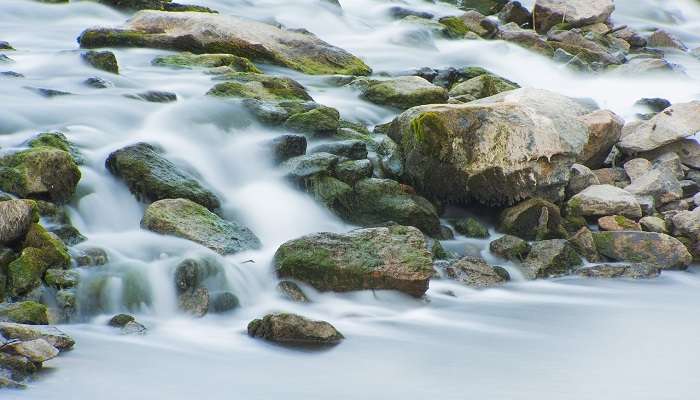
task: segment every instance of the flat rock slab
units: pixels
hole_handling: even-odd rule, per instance
[[[277,64],[311,74],[368,75],[372,70],[358,58],[344,50],[326,43],[307,31],[301,30],[287,30],[271,25],[247,19],[226,15],[191,12],[183,12],[139,11],[121,29],[107,28],[91,28],[84,31],[78,39],[82,48],[109,47],[145,47],[187,51],[198,54],[209,53],[226,53],[248,58],[253,60]]]
[[[622,136],[619,146],[626,153],[631,154],[651,151],[695,134],[700,131],[700,101],[691,101],[693,102],[675,104],[659,113],[649,120],[641,123],[631,123],[624,126]]]
[[[684,269],[692,262],[692,256],[682,242],[666,234],[647,232],[625,231],[617,231],[615,232],[597,232],[593,233],[594,240],[599,253],[611,259],[618,261],[645,263],[650,263],[662,269]]]

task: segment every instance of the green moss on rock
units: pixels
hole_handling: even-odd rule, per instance
[[[8,321],[22,324],[41,325],[45,325],[49,323],[48,310],[45,305],[32,301],[25,301],[23,302],[0,304],[0,319],[8,320]]]
[[[229,54],[195,54],[187,52],[177,54],[157,57],[152,60],[152,64],[158,66],[163,66],[179,68],[193,68],[197,67],[204,68],[228,67],[237,72],[256,73],[260,74],[262,73],[249,59]]]
[[[118,63],[116,57],[113,52],[109,51],[88,51],[81,54],[82,58],[89,64],[98,69],[111,73],[118,74],[119,70]]]

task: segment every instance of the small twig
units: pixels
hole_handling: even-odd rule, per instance
[[[620,25],[622,26],[615,27],[603,33],[603,37],[604,36],[623,30],[627,28],[627,25]]]

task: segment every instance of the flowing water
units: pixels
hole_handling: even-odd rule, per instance
[[[84,318],[78,323],[60,327],[77,339],[76,349],[47,363],[45,371],[25,392],[2,392],[2,399],[275,399],[428,399],[694,399],[700,390],[700,275],[697,270],[664,273],[659,279],[642,282],[588,280],[567,278],[545,281],[523,281],[513,266],[507,266],[516,279],[497,289],[474,290],[445,281],[433,281],[425,299],[417,300],[392,292],[310,293],[314,303],[304,306],[285,301],[277,294],[270,261],[279,243],[311,232],[352,230],[308,197],[287,185],[269,159],[262,144],[280,132],[257,125],[236,103],[204,97],[213,81],[200,71],[176,70],[151,66],[151,58],[168,52],[149,49],[115,49],[122,73],[117,76],[94,70],[81,61],[75,37],[86,27],[120,25],[128,16],[88,1],[56,6],[18,0],[1,0],[0,5],[0,39],[9,41],[19,51],[7,53],[16,62],[0,66],[26,75],[23,79],[0,77],[0,148],[16,148],[39,131],[61,130],[80,148],[86,159],[77,195],[68,208],[74,224],[89,240],[77,247],[100,246],[108,251],[111,263],[93,272],[84,272],[80,292]],[[342,14],[318,0],[201,0],[197,2],[228,14],[277,21],[289,27],[303,27],[363,58],[376,72],[397,72],[417,67],[482,66],[523,85],[592,99],[629,119],[637,112],[632,103],[642,97],[665,97],[673,102],[700,99],[700,61],[677,53],[668,58],[683,67],[687,76],[582,76],[520,48],[500,42],[439,40],[386,16],[387,7],[398,3],[375,0],[344,0]],[[160,144],[169,158],[197,173],[223,200],[223,215],[237,217],[261,237],[262,250],[221,258],[185,240],[153,234],[138,228],[144,208],[103,166],[108,153],[139,140]],[[197,255],[214,256],[224,269],[216,284],[237,294],[242,306],[231,314],[192,319],[177,312],[173,270],[183,258]],[[332,322],[347,338],[341,345],[323,352],[292,351],[246,337],[246,322],[268,312],[285,310]],[[662,26],[682,38],[692,48],[700,46],[700,3],[693,0],[618,0],[614,21],[643,31]],[[283,73],[303,82],[317,102],[338,108],[344,118],[372,125],[389,121],[396,112],[361,101],[352,90],[330,86],[325,79],[264,66],[266,72]],[[129,311],[150,328],[146,336],[122,336],[104,325],[108,317],[118,311]],[[122,94],[161,89],[177,93],[179,101],[164,105],[123,98]],[[451,249],[481,254],[493,263],[503,264],[487,254],[488,240],[458,239],[444,243]],[[456,14],[452,7],[413,0],[404,2],[439,15]],[[85,87],[83,79],[100,75],[115,85],[103,91]],[[80,95],[42,98],[26,86],[57,89]],[[102,292],[89,289],[99,283]]]

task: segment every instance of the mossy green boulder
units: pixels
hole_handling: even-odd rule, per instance
[[[295,314],[283,313],[265,315],[262,319],[256,319],[250,322],[247,327],[247,331],[250,336],[285,345],[300,346],[312,346],[333,345],[338,343],[345,338],[338,330],[329,323],[324,321],[315,321]]]
[[[113,52],[109,51],[94,51],[90,50],[81,54],[82,58],[89,64],[98,69],[115,74],[119,74],[119,68],[118,63],[116,57]]]
[[[453,223],[455,230],[459,233],[472,238],[489,238],[489,232],[487,228],[475,218],[469,217],[456,220]]]
[[[418,105],[446,103],[448,98],[447,92],[444,88],[434,85],[423,78],[416,76],[404,76],[385,80],[373,80],[361,79],[353,84],[361,88],[361,97],[369,101],[377,104],[389,106],[401,109],[407,109]]]
[[[111,173],[125,182],[131,192],[140,200],[150,202],[168,198],[185,198],[197,203],[211,210],[219,209],[220,203],[218,197],[205,187],[191,174],[176,165],[164,157],[159,149],[152,145],[145,143],[138,143],[120,149],[110,154],[105,163],[106,167]]]
[[[50,147],[67,152],[72,156],[76,164],[80,165],[84,163],[83,157],[79,149],[74,144],[70,142],[64,134],[60,132],[42,132],[27,142],[27,146],[31,148]]]
[[[441,0],[447,3],[453,4],[459,7],[464,10],[473,10],[477,11],[482,14],[487,15],[491,15],[497,13],[510,1],[506,0]]]
[[[285,121],[284,125],[287,129],[298,132],[307,132],[314,135],[321,136],[328,136],[336,133],[340,125],[340,116],[338,111],[331,107],[319,105],[318,107],[310,110],[297,113],[292,115]]]
[[[367,75],[372,71],[363,61],[344,50],[326,43],[307,31],[288,30],[260,22],[234,16],[203,13],[174,13],[155,11],[139,11],[121,28],[91,28],[83,31],[78,40],[82,48],[113,47],[145,47],[192,52],[197,54],[220,53],[231,54],[257,61],[279,65],[310,74]]]
[[[195,5],[172,3],[171,0],[97,0],[102,4],[126,11],[147,10],[161,10],[171,12],[203,12],[216,13],[216,11],[207,7]]]
[[[428,251],[422,234],[416,227],[396,226],[361,229],[344,234],[328,233],[317,233],[289,241],[280,246],[274,257],[274,264],[279,277],[295,279],[309,284],[319,290],[340,292],[369,289],[381,289],[398,290],[416,297],[422,296],[428,288],[429,280],[433,273],[431,255]]]
[[[527,257],[522,264],[524,275],[530,279],[539,279],[566,275],[572,272],[574,268],[583,264],[583,261],[576,251],[573,245],[566,240],[562,239],[548,240],[533,242]]]
[[[495,95],[499,93],[517,89],[518,85],[503,78],[486,73],[459,83],[453,86],[449,92],[449,96],[461,102],[467,102]]]
[[[49,323],[48,310],[45,305],[32,301],[23,301],[25,302],[9,303],[4,303],[0,304],[0,320],[3,320],[22,324],[37,325],[45,325]]]
[[[200,244],[222,255],[231,254],[246,250],[260,248],[260,242],[256,235],[246,227],[234,221],[225,220],[198,204],[186,199],[164,199],[155,202],[148,206],[141,222],[141,227],[157,233],[183,238]]]
[[[514,206],[504,209],[499,216],[498,230],[502,232],[528,240],[541,240],[548,239],[563,238],[567,236],[563,223],[559,207],[555,204],[540,198],[533,198],[524,201]]]
[[[290,78],[286,77],[281,77],[255,73],[231,73],[217,77],[217,80],[225,80],[227,81],[216,85],[207,92],[208,95],[220,97],[234,97],[247,99],[270,100],[297,100],[306,101],[313,100],[302,85]]]
[[[249,59],[229,54],[195,54],[188,52],[156,57],[152,60],[152,64],[158,66],[164,66],[174,68],[183,68],[187,69],[194,68],[208,68],[229,67],[232,71],[252,73],[262,73]]]

